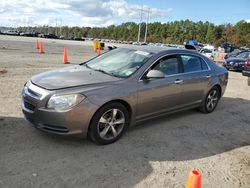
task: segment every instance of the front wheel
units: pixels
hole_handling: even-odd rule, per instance
[[[220,93],[218,87],[213,87],[208,93],[206,96],[206,97],[202,103],[199,109],[201,112],[205,113],[209,113],[213,112],[217,105],[220,98]]]
[[[129,115],[128,111],[125,106],[120,103],[114,102],[105,105],[98,110],[93,117],[93,118],[90,125],[89,134],[90,138],[95,142],[103,145],[112,143],[119,139],[122,135],[126,126],[129,124]]]

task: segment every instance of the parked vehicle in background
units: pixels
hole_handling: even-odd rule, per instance
[[[67,36],[69,37],[64,37],[64,40],[74,40],[74,37],[72,36]]]
[[[22,94],[22,108],[26,119],[39,129],[48,132],[63,135],[79,134],[83,136],[88,136],[95,142],[101,144],[109,144],[119,139],[128,126],[155,117],[182,110],[197,108],[204,113],[210,113],[214,111],[227,86],[228,78],[228,73],[226,69],[218,66],[207,58],[195,51],[181,49],[161,47],[135,46],[129,46],[131,47],[114,49],[84,63],[40,74],[31,78],[24,86]]]
[[[41,33],[37,35],[39,36],[37,37],[44,38],[44,34],[42,33]]]
[[[199,52],[209,58],[210,58],[212,54],[212,50],[206,49],[201,49]]]
[[[58,38],[55,34],[49,33],[45,34],[41,33],[36,35],[39,37],[44,38],[58,39]]]
[[[242,53],[247,52],[249,52],[250,50],[246,49],[243,50],[239,49],[234,49],[231,53],[227,53],[224,58],[226,59],[231,57],[235,57]]]
[[[225,59],[224,63],[223,61],[223,65],[227,70],[231,70],[242,71],[244,68],[245,61],[249,58],[250,58],[250,52],[244,52],[242,53],[241,53],[235,57],[231,57],[227,59]]]
[[[79,41],[83,41],[86,40],[81,37],[74,37],[74,40]]]
[[[211,51],[215,49],[215,47],[213,45],[207,44],[203,46],[202,49],[206,49],[211,50]]]
[[[57,38],[60,39],[64,40],[65,38],[65,36],[61,35]]]
[[[131,44],[136,45],[140,45],[140,42],[134,42]]]
[[[5,34],[9,35],[18,36],[19,34],[19,32],[14,30],[8,30]]]
[[[187,49],[194,50],[198,50],[198,52],[201,48],[199,45],[199,44],[196,40],[190,39],[185,42],[184,43],[185,48]]]
[[[250,58],[247,58],[244,65],[244,70],[242,71],[242,75],[245,76],[249,77],[248,78],[248,84],[250,87]]]
[[[234,51],[235,47],[235,45],[228,43],[223,43],[223,45],[222,43],[220,47],[223,48],[225,53],[232,53],[230,52]]]
[[[58,38],[55,34],[51,33],[47,33],[49,34],[44,34],[44,38],[46,38],[57,39]]]
[[[22,32],[21,31],[20,36],[33,37],[39,37],[37,36],[41,33],[33,32]]]

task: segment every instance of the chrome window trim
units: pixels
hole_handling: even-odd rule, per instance
[[[183,75],[190,74],[194,73],[201,72],[211,71],[211,68],[210,67],[204,58],[199,56],[195,54],[193,54],[186,52],[188,53],[182,53],[180,54],[176,53],[172,53],[165,55],[162,56],[158,58],[142,73],[138,80],[140,82],[144,80],[142,78],[145,73],[158,61],[162,58],[167,57],[165,56],[177,55],[175,56],[187,55],[194,56],[202,59],[206,64],[208,68],[207,70],[195,71],[184,73],[186,72],[176,74],[168,75],[167,75],[163,78],[174,77],[172,76]]]

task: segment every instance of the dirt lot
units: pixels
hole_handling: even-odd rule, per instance
[[[69,59],[72,64],[77,64],[95,55],[92,51],[89,43],[83,42],[51,40],[43,40],[45,44],[45,54],[38,54],[35,48],[35,38],[28,38],[0,36],[0,164],[0,188],[59,187],[105,187],[109,188],[114,187],[139,187],[143,188],[152,187],[184,188],[190,169],[198,169],[202,172],[203,186],[207,188],[225,188],[250,187],[250,89],[247,85],[247,79],[237,72],[230,72],[229,83],[225,94],[214,113],[206,115],[192,110],[145,122],[128,130],[121,140],[113,144],[105,146],[98,146],[87,140],[77,138],[56,136],[41,132],[33,128],[23,119],[20,106],[20,93],[23,85],[32,75],[59,67],[70,66],[62,64],[62,58],[63,46],[68,47]]]

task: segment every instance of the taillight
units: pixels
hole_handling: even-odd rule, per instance
[[[249,59],[246,59],[244,66],[246,69],[249,65],[250,67],[250,63]]]

